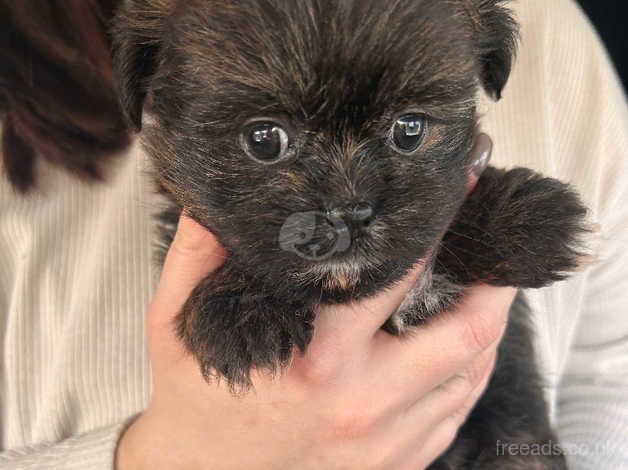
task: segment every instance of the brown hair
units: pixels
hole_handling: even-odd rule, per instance
[[[119,107],[112,69],[108,25],[119,0],[49,0],[45,2],[37,0],[0,0],[0,111],[3,125],[2,156],[5,173],[16,189],[25,192],[35,185],[34,162],[37,157],[42,157],[86,179],[95,180],[103,178],[103,163],[129,144],[129,132]]]

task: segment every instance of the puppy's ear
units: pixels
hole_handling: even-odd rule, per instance
[[[495,100],[499,100],[509,77],[515,57],[519,34],[517,24],[506,5],[510,0],[471,0],[475,5],[471,12],[472,19],[476,31],[480,79],[482,85],[486,92]]]
[[[156,70],[157,62],[165,27],[166,19],[169,13],[172,0],[125,0],[116,14],[112,28],[113,50],[113,61],[122,109],[128,121],[137,130],[141,130],[143,105],[149,89],[151,79]]]

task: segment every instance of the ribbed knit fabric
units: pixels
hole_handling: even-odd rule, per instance
[[[150,215],[153,205],[145,155],[136,144],[112,166],[106,185],[87,185],[42,162],[37,169],[41,189],[25,198],[13,193],[4,179],[0,178],[0,411],[0,469],[71,469],[112,470],[117,439],[127,420],[143,409],[150,395],[150,374],[142,319],[158,273],[151,265],[152,224]],[[494,163],[498,166],[524,165],[573,183],[583,196],[599,229],[595,251],[597,261],[579,275],[552,287],[528,293],[538,333],[537,347],[555,423],[573,469],[628,470],[628,254],[628,116],[625,98],[603,48],[584,16],[571,0],[520,0],[514,4],[522,27],[523,44],[503,100],[496,104],[482,101],[483,127],[495,140]]]
[[[2,354],[1,385],[1,445],[3,449],[17,449],[0,455],[0,469],[112,469],[114,449],[122,422],[144,407],[150,392],[150,374],[143,330],[144,313],[152,291],[155,274],[152,269],[149,181],[143,173],[143,155],[137,146],[118,161],[106,185],[86,185],[58,169],[45,165],[39,166],[38,177],[41,184],[38,192],[25,198],[12,193],[4,179],[0,183],[0,322]]]

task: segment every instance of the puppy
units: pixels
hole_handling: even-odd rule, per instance
[[[156,123],[145,131],[144,141],[156,169],[158,183],[173,204],[162,216],[166,246],[182,208],[216,235],[229,252],[228,262],[196,287],[179,316],[177,330],[188,349],[195,354],[205,377],[222,376],[236,389],[249,386],[252,367],[277,371],[287,364],[295,348],[304,352],[311,337],[314,312],[318,304],[344,302],[373,294],[399,280],[417,260],[427,259],[426,273],[384,328],[399,335],[453,305],[468,284],[480,282],[534,289],[561,279],[577,266],[585,212],[577,196],[564,184],[520,168],[508,172],[489,167],[466,199],[469,158],[477,129],[476,96],[479,87],[498,100],[509,76],[517,39],[517,28],[504,0],[186,0],[129,0],[118,14],[114,30],[115,60],[122,103],[129,119],[139,130],[144,102],[149,96]],[[494,442],[542,444],[553,439],[533,354],[526,302],[517,298],[492,382],[448,452],[433,468],[565,468],[562,456],[497,456]]]

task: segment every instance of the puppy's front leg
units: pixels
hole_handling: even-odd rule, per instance
[[[506,171],[489,167],[479,180],[475,190],[470,194],[443,240],[435,267],[462,284],[481,282],[497,285],[527,288],[538,288],[563,279],[577,268],[583,256],[581,248],[582,239],[588,232],[585,217],[587,211],[576,194],[569,186],[555,179],[544,177],[530,170],[522,168]]]
[[[287,364],[295,346],[304,351],[311,339],[313,314],[311,307],[300,299],[287,301],[285,297],[278,298],[275,287],[263,285],[263,281],[248,279],[228,262],[224,266],[199,283],[184,306],[178,318],[178,333],[188,349],[197,357],[204,377],[209,380],[213,376],[225,378],[233,389],[245,389],[251,386],[250,371],[254,368],[275,372]]]

